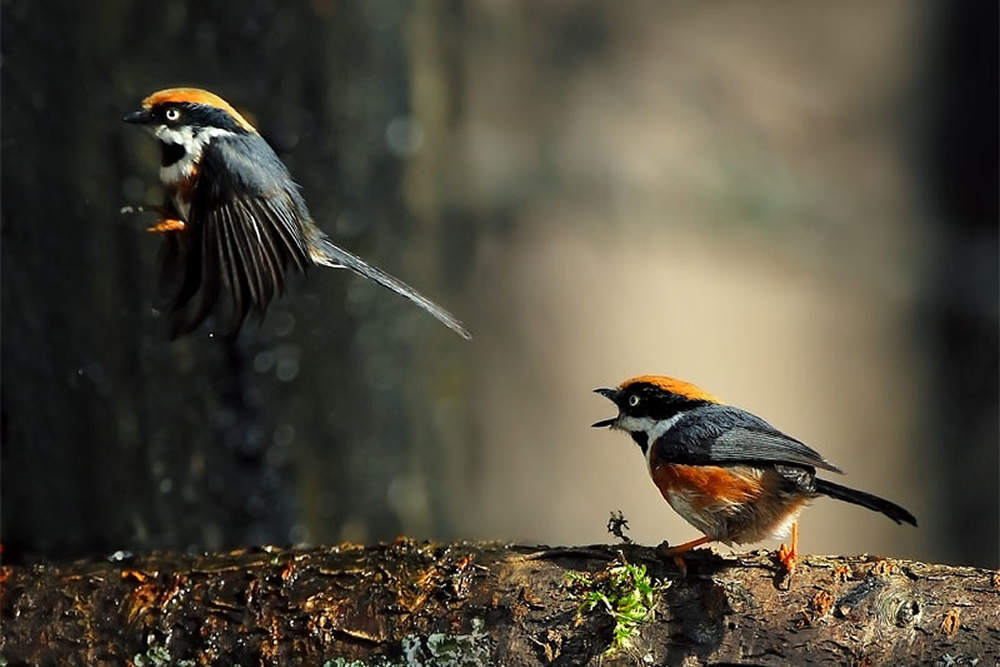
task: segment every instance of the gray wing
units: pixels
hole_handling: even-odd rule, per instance
[[[748,428],[735,428],[717,437],[712,443],[711,448],[713,457],[736,461],[764,461],[778,463],[804,465],[840,473],[842,471],[807,445],[776,430],[764,430]]]
[[[741,409],[728,406],[711,405],[692,410],[665,434],[657,444],[664,459],[676,463],[696,465],[715,465],[757,463],[769,463],[822,469],[840,473],[839,469],[807,445],[779,431],[762,419]]]

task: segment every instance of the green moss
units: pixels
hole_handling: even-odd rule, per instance
[[[134,667],[195,667],[196,663],[192,660],[174,660],[166,647],[158,646],[150,647],[144,654],[136,654],[133,658]]]
[[[492,647],[488,634],[483,631],[484,621],[478,617],[471,620],[472,630],[470,634],[458,635],[443,633],[430,634],[425,638],[414,635],[405,636],[401,642],[402,658],[391,661],[382,657],[370,663],[358,660],[349,661],[339,657],[325,661],[322,667],[485,667],[491,664]],[[134,667],[196,667],[194,660],[174,660],[166,647],[154,646],[142,654],[136,654],[133,658]],[[0,667],[5,663],[0,657]]]
[[[341,658],[326,661],[323,667],[485,667],[491,664],[492,647],[488,635],[483,631],[484,623],[482,619],[476,618],[472,620],[472,633],[464,635],[455,635],[443,633],[434,633],[424,638],[414,635],[405,636],[402,641],[402,658],[394,662],[383,659],[370,663],[359,661],[347,661]]]
[[[472,633],[465,635],[452,635],[441,633],[430,634],[424,641],[414,636],[405,637],[402,643],[406,667],[477,667],[489,665],[492,651],[488,635],[483,630],[484,622],[476,617],[472,622]]]
[[[602,609],[614,619],[615,623],[612,642],[608,649],[609,653],[630,647],[642,623],[654,620],[658,594],[669,586],[669,582],[657,582],[647,573],[646,566],[629,563],[620,553],[604,570],[593,575],[570,572],[567,576],[573,585],[572,596],[579,601],[578,614],[590,613],[596,608]]]

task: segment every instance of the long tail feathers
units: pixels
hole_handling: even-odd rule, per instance
[[[834,483],[826,480],[816,479],[816,491],[827,496],[864,507],[884,514],[898,523],[908,523],[916,527],[918,521],[909,511],[894,503],[874,495]]]
[[[335,245],[323,234],[310,245],[310,253],[313,261],[319,264],[336,268],[346,268],[391,290],[415,303],[466,340],[471,339],[471,334],[457,318],[440,306],[430,300],[405,283],[363,260],[359,257]]]

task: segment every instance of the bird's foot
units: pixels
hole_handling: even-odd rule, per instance
[[[186,225],[183,221],[176,219],[165,219],[158,222],[158,223],[147,228],[147,231],[153,233],[159,233],[185,230]]]
[[[789,546],[782,544],[779,549],[777,556],[779,561],[784,567],[786,572],[789,576],[794,572],[797,555],[795,545]]]
[[[706,536],[676,546],[672,546],[665,540],[657,547],[657,551],[663,558],[671,558],[681,573],[682,577],[686,577],[687,573],[687,564],[682,554],[694,548],[711,541],[711,538]]]
[[[782,544],[778,552],[778,559],[784,566],[789,578],[795,569],[795,564],[798,553],[797,550],[798,536],[797,521],[792,523],[791,528],[791,537],[789,546]]]

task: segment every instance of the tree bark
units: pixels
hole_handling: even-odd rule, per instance
[[[781,577],[772,553],[760,551],[725,555],[699,549],[686,559],[686,576],[650,549],[633,545],[557,549],[491,544],[434,544],[403,540],[370,548],[352,545],[306,550],[268,548],[195,556],[165,553],[59,565],[18,565],[2,567],[0,664],[133,665],[345,665],[357,660],[366,665],[620,665],[633,664],[874,665],[891,664],[994,665],[1000,658],[1000,576],[994,571],[870,557],[803,557],[791,579]],[[601,606],[582,612],[568,573],[601,573],[616,558],[647,566],[650,575],[670,585],[658,591],[654,618],[641,624],[627,648],[608,653],[615,622]]]

